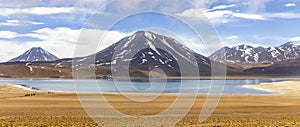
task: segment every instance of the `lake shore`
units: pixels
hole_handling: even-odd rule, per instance
[[[300,96],[285,96],[284,94],[262,95],[222,95],[221,99],[215,111],[205,122],[201,123],[197,122],[199,114],[207,96],[208,95],[198,95],[193,106],[187,115],[176,125],[181,126],[189,126],[193,127],[204,126],[274,126],[300,126]],[[67,93],[55,92],[50,94],[46,91],[34,91],[26,90],[9,85],[0,85],[0,126],[83,126],[98,126],[87,114],[81,105],[76,93]],[[139,104],[132,102],[126,102],[125,98],[118,94],[104,94],[105,97],[114,108],[123,113],[131,115],[150,115],[158,113],[166,109],[177,96],[175,95],[161,95],[159,99],[153,103]],[[24,96],[25,94],[38,92],[38,96]],[[182,104],[177,107],[179,109],[187,105],[188,102],[183,101]],[[130,123],[124,123],[124,125],[131,126]],[[190,95],[183,95],[187,98],[190,98]],[[110,109],[102,109],[106,111]]]
[[[260,90],[274,92],[284,95],[300,96],[300,81],[282,81],[280,82],[263,83],[262,83],[255,85],[244,85],[245,88],[250,88]]]

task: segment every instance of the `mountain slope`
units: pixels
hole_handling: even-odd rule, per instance
[[[244,72],[254,74],[259,74],[276,75],[291,75],[293,76],[300,75],[300,58],[296,59],[292,59],[279,62],[276,63],[270,66],[266,67],[257,67],[244,70]]]
[[[40,47],[34,47],[32,48],[19,56],[8,61],[9,62],[32,62],[41,61],[39,62],[46,61],[52,61],[59,60],[57,59],[59,58],[45,50]]]
[[[147,31],[138,31],[132,35],[122,39],[116,43],[97,53],[93,55],[77,60],[79,64],[80,61],[95,59],[96,65],[101,66],[110,66],[115,68],[113,73],[121,76],[124,75],[124,72],[149,71],[156,69],[161,69],[166,75],[173,76],[179,76],[185,72],[190,72],[183,75],[196,76],[192,72],[194,72],[195,68],[199,69],[201,75],[210,75],[211,71],[211,61],[206,57],[195,52],[172,38]],[[220,67],[227,67],[222,64],[216,63]],[[129,68],[125,67],[129,64]]]
[[[230,47],[225,47],[217,51],[210,56],[208,57],[213,60],[224,63],[229,63],[250,64],[257,64],[272,63],[286,60],[299,58],[300,54],[300,46],[296,45],[291,42],[287,43],[277,47],[272,46],[267,48],[261,47],[257,47],[255,48],[251,46],[247,45],[240,45],[235,47],[229,48]],[[225,60],[226,57],[226,62]]]

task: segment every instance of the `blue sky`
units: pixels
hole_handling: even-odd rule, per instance
[[[51,52],[61,58],[69,57],[73,57],[76,46],[82,46],[94,40],[104,33],[108,33],[99,50],[138,30],[145,29],[162,29],[171,33],[169,36],[181,39],[184,44],[198,52],[206,55],[210,55],[206,51],[208,47],[201,45],[199,38],[196,38],[192,30],[193,29],[201,30],[204,21],[209,21],[215,29],[218,34],[223,46],[233,46],[241,44],[247,44],[255,46],[277,46],[289,41],[300,42],[300,0],[197,0],[125,0],[117,0],[113,1],[103,0],[76,0],[72,1],[64,0],[26,0],[22,2],[18,0],[1,0],[0,5],[0,62],[4,62],[18,55],[34,46],[40,46]],[[78,42],[78,38],[82,31],[90,33],[84,39],[85,42]],[[87,55],[93,51],[78,55]]]

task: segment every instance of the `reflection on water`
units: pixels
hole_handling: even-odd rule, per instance
[[[76,90],[79,92],[117,92],[122,91],[120,92],[137,93],[160,93],[161,91],[164,93],[207,93],[213,80],[207,80],[191,79],[187,80],[173,79],[168,79],[167,82],[158,81],[152,82],[131,82],[123,80],[114,80],[116,81],[103,79],[93,80],[80,80],[75,86],[73,79],[0,79],[0,84],[25,84],[29,86],[38,88],[42,90],[51,90],[58,91],[75,92]],[[274,94],[271,92],[261,91],[259,90],[249,89],[242,87],[243,85],[256,84],[267,82],[273,82],[291,80],[298,80],[293,78],[287,79],[286,78],[280,79],[272,79],[264,78],[262,79],[237,79],[219,80],[224,83],[225,81],[224,94]],[[214,84],[214,86],[218,86],[218,84]]]

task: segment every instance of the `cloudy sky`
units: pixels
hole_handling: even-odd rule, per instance
[[[192,29],[200,30],[203,25],[202,21],[207,20],[212,24],[219,36],[223,45],[221,46],[232,46],[240,44],[247,44],[255,46],[275,46],[280,45],[288,41],[292,41],[296,42],[300,41],[300,0],[214,0],[125,0],[114,0],[116,1],[103,0],[25,0],[21,2],[18,0],[2,0],[0,3],[0,60],[1,63],[19,55],[32,47],[42,47],[60,58],[73,57],[76,46],[84,45],[94,40],[100,35],[104,33],[108,33],[99,49],[103,48],[131,34],[135,31],[143,29],[160,29],[172,33],[170,36],[181,39],[184,44],[202,54],[208,55],[204,48],[194,36]],[[84,37],[80,37],[82,32],[87,32],[89,36]],[[90,52],[88,52],[80,55],[86,55]]]

